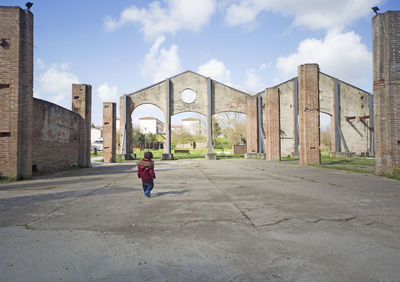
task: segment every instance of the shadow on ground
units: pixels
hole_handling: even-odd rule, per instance
[[[76,198],[92,196],[112,194],[121,193],[126,193],[140,190],[137,188],[128,188],[124,187],[112,188],[102,187],[100,188],[87,189],[81,190],[67,191],[51,193],[34,195],[23,196],[10,198],[0,199],[0,205],[7,205],[7,207],[14,206],[22,206],[25,204],[31,204],[50,201],[66,199],[71,198]]]
[[[191,191],[189,190],[172,190],[174,191],[159,192],[152,194],[152,197],[159,197],[167,195],[178,195]]]

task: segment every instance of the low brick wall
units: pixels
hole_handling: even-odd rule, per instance
[[[247,152],[247,146],[245,145],[233,145],[232,148],[232,153],[235,154],[243,154]]]
[[[84,121],[79,114],[66,109],[53,103],[34,98],[34,110],[32,148],[32,168],[33,172],[45,172],[56,171],[64,168],[78,165],[79,158],[80,130]]]

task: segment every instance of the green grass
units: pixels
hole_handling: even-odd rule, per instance
[[[92,157],[101,156],[103,155],[103,151],[97,151],[97,154],[92,154],[91,152],[90,156]]]
[[[0,182],[3,183],[9,183],[15,181],[15,179],[8,177],[4,176],[0,176]]]
[[[391,174],[384,174],[383,176],[387,177],[388,178],[399,180],[400,180],[400,171],[397,171]]]
[[[235,158],[236,159],[240,158],[244,158],[244,154],[238,154],[234,155],[230,154],[217,154],[217,159],[231,159]]]
[[[321,163],[325,165],[334,165],[338,164],[347,165],[370,166],[374,166],[375,164],[375,159],[371,158],[363,158],[359,157],[355,158],[349,158],[337,157],[329,156],[329,153],[325,152],[321,153]]]
[[[348,158],[332,156],[329,155],[329,152],[321,152],[321,164],[317,164],[312,166],[323,168],[328,168],[332,169],[349,171],[361,173],[375,173],[373,168],[375,164],[375,159],[371,158],[359,158],[361,157],[353,158]],[[281,159],[282,161],[293,161],[298,160],[294,158],[289,156]],[[287,162],[292,163],[294,162]]]
[[[331,165],[317,164],[315,165],[311,165],[315,167],[328,168],[339,170],[349,171],[361,173],[369,173],[373,174],[374,172],[374,170],[368,169],[362,168],[364,167],[350,166],[343,166]]]
[[[173,149],[172,152],[174,159],[204,159],[207,151],[207,149],[190,149],[190,153],[174,153]],[[153,159],[155,160],[159,160],[162,158],[163,150],[133,150],[136,155],[136,159],[142,159],[144,156],[144,152],[149,151],[153,152]],[[233,150],[229,149],[224,149],[222,153],[218,153],[217,155],[217,159],[236,158],[243,158],[243,154],[239,155],[236,155],[228,154]],[[221,152],[221,149],[215,149],[214,152]]]
[[[151,151],[153,154],[153,159],[158,160],[160,160],[162,156],[163,152],[163,150],[134,150],[134,152],[136,155],[136,159],[142,159],[144,157],[144,153],[147,151]]]

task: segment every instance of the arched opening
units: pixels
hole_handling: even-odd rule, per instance
[[[326,153],[326,154],[330,152],[332,147],[332,139],[331,126],[332,116],[329,114],[322,112],[321,111],[319,115],[320,121],[320,147],[321,153]]]
[[[171,116],[171,148],[174,153],[174,157],[178,157],[182,154],[191,155],[191,157],[197,156],[200,157],[204,157],[207,149],[206,116],[195,112],[183,112]]]
[[[157,158],[161,157],[164,142],[165,138],[165,132],[164,128],[165,122],[165,118],[164,114],[162,110],[156,106],[151,104],[142,104],[134,109],[132,113],[132,144],[134,153],[136,154],[138,158],[141,158],[145,150],[149,150],[153,152],[153,155]]]
[[[213,143],[215,152],[218,154],[224,153],[225,154],[242,154],[246,153],[247,149],[247,131],[246,129],[247,115],[243,113],[235,112],[224,112],[213,115]]]

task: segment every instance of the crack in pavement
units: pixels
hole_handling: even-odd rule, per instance
[[[66,204],[57,207],[49,212],[44,214],[33,220],[27,223],[19,225],[22,226],[24,226],[26,228],[35,229],[30,226],[30,225],[39,222],[44,219],[51,216],[51,215],[55,213],[59,210],[63,208],[68,204],[69,205],[71,205],[80,199],[78,198],[74,200],[72,200]],[[91,194],[97,193],[99,190],[100,189],[106,189],[110,187],[115,183],[113,182],[110,183],[99,188],[94,190],[90,190],[86,193],[82,193],[80,196],[82,197],[87,196]]]
[[[253,227],[257,227],[256,226],[252,221],[250,217],[238,206],[224,193],[220,192],[222,194],[223,194],[226,199],[235,207],[236,207],[243,216],[244,218],[248,220]],[[199,166],[195,166],[196,169],[207,179],[219,190],[219,189],[218,185],[213,182],[210,177],[203,172]]]
[[[283,222],[289,221],[292,220],[298,220],[307,223],[317,223],[322,221],[339,222],[348,222],[355,219],[357,217],[355,216],[350,216],[352,217],[340,218],[319,218],[315,220],[308,220],[295,217],[289,217],[283,218],[279,220],[272,223],[265,224],[261,225],[257,225],[256,227],[263,227],[277,225]]]

